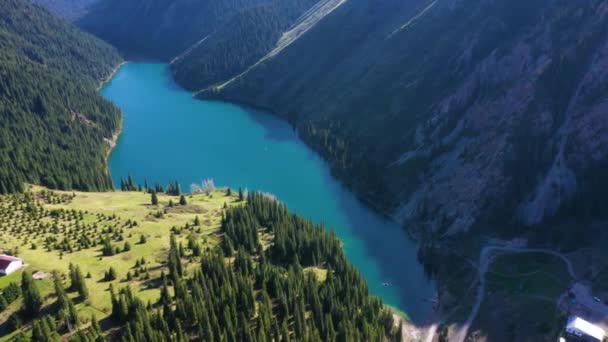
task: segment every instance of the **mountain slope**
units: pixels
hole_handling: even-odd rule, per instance
[[[48,9],[50,11],[56,15],[71,21],[77,20],[83,16],[87,13],[90,6],[99,0],[33,0],[33,2]]]
[[[96,89],[101,79],[106,78],[121,60],[116,51],[92,36],[82,33],[63,20],[54,17],[42,8],[23,0],[5,0],[0,9],[0,121],[0,193],[20,190],[24,181],[41,184],[54,188],[93,190],[110,188],[112,184],[107,172],[105,159],[108,148],[103,139],[112,136],[120,125],[120,111],[97,94]]]
[[[404,222],[415,222],[414,227],[449,235],[492,222],[492,230],[511,229],[515,218],[523,224],[534,225],[568,206],[573,197],[597,202],[590,189],[601,183],[588,175],[602,173],[608,152],[606,104],[606,78],[602,76],[608,69],[606,54],[607,1],[587,0],[583,5],[562,0],[505,1],[385,1],[380,5],[369,0],[349,0],[287,47],[220,87],[202,89],[200,97],[232,100],[270,109],[290,120],[298,129],[302,137],[328,159],[334,173],[370,202]],[[594,212],[600,213],[604,205],[598,205]]]
[[[171,68],[175,79],[183,86],[192,90],[197,90],[222,81],[237,75],[256,62],[273,49],[281,37],[282,33],[317,0],[275,1],[244,9],[185,52],[172,61]]]
[[[281,37],[281,33],[289,28],[293,23],[319,0],[262,0],[194,1],[140,0],[127,2],[116,0],[104,0],[92,7],[88,15],[79,21],[79,25],[88,31],[110,42],[129,55],[172,61],[172,72],[179,83],[186,88],[195,90],[215,84],[238,75],[270,51]]]
[[[241,40],[269,39],[253,35],[256,33],[266,35],[275,33],[266,26],[282,27],[312,6],[318,0],[300,0],[287,2],[278,0],[229,0],[225,1],[149,0],[122,1],[118,0],[104,0],[94,5],[88,15],[79,20],[79,25],[85,29],[110,42],[124,51],[165,60],[170,60],[187,51],[206,37],[222,30],[232,38],[236,38],[234,30],[240,29]],[[242,29],[243,24],[254,29],[250,22],[255,19],[257,24],[265,26],[265,32],[248,32]],[[228,30],[224,25],[229,26]]]

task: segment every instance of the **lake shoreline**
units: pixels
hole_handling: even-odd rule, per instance
[[[395,217],[392,213],[375,204],[370,200],[362,195],[353,187],[348,185],[346,181],[337,176],[328,162],[307,140],[302,138],[299,134],[297,125],[295,125],[286,118],[276,113],[272,108],[261,106],[257,104],[229,97],[218,96],[220,94],[209,88],[200,91],[192,92],[182,86],[171,76],[174,83],[184,90],[192,93],[193,98],[199,101],[213,101],[237,105],[259,111],[266,112],[284,121],[290,125],[296,134],[305,145],[320,157],[330,170],[331,176],[339,182],[343,187],[349,191],[361,202],[381,216],[401,226],[410,238],[418,243],[420,238],[414,232],[403,225]]]
[[[107,172],[108,176],[110,174],[109,163],[109,158],[112,152],[116,146],[119,138],[122,133],[124,126],[124,114],[121,110],[120,120],[119,124],[117,128],[110,138],[102,138],[107,143],[109,147],[106,153],[105,160]],[[123,61],[116,66],[115,66],[111,73],[105,78],[101,81],[97,89],[98,94],[106,84],[111,81],[121,68],[130,61]]]
[[[114,78],[114,77],[121,67],[129,63],[129,61],[122,61],[112,69],[111,73],[107,76],[103,78],[102,79],[99,84],[96,90],[98,92],[100,92],[103,87]]]
[[[143,63],[134,67],[125,69],[119,80],[110,83],[101,89],[105,97],[121,107],[134,101],[126,123],[131,127],[134,119],[139,120],[137,125],[149,135],[159,135],[167,130],[180,132],[181,139],[192,139],[192,144],[159,143],[153,139],[149,144],[128,144],[138,137],[132,134],[119,139],[122,126],[116,134],[109,138],[108,165],[112,162],[111,174],[115,183],[127,175],[143,176],[165,182],[168,174],[176,178],[174,169],[179,167],[182,186],[197,180],[201,172],[207,177],[215,177],[222,184],[241,185],[274,193],[300,214],[326,226],[337,228],[338,237],[349,245],[344,249],[350,263],[363,273],[373,295],[378,296],[386,304],[400,308],[411,324],[425,324],[431,309],[429,304],[418,299],[432,297],[433,282],[426,277],[416,257],[417,244],[401,225],[354,192],[332,172],[326,160],[297,134],[297,130],[284,118],[267,109],[226,99],[213,98],[208,101],[181,87],[162,63]],[[300,172],[299,183],[288,185],[267,174],[270,166],[296,178]],[[198,163],[197,159],[185,158],[174,151],[191,151],[183,153],[205,156],[205,164]],[[160,161],[171,166],[155,173],[148,163]],[[166,121],[166,114],[177,112],[181,119]],[[309,191],[311,186],[317,190],[309,193],[313,200],[303,200],[301,194]],[[215,127],[212,131],[202,135],[195,127]],[[218,140],[240,141],[238,144],[217,144]],[[130,149],[113,149],[119,143],[126,144]],[[250,165],[250,170],[243,174],[241,165]],[[238,155],[239,158],[225,159],[226,155]],[[222,147],[222,154],[210,145]],[[132,99],[148,98],[144,103]],[[230,116],[221,115],[223,110],[230,112]],[[248,153],[241,154],[245,143]],[[387,237],[378,240],[378,232]],[[264,116],[255,119],[257,111]],[[310,152],[318,156],[311,159]],[[384,248],[378,249],[379,242]],[[222,160],[219,164],[213,160]],[[382,285],[388,282],[391,286]]]
[[[105,161],[106,159],[107,170],[109,175],[109,166],[108,164],[109,158],[112,152],[117,145],[117,142],[119,138],[122,133],[124,125],[124,121],[121,115],[121,119],[119,125],[117,129],[114,133],[111,138],[103,138],[105,142],[109,145],[109,148],[106,154]]]

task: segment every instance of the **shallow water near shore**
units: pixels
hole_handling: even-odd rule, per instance
[[[123,131],[109,159],[110,170],[115,184],[120,184],[120,179],[132,175],[141,184],[145,176],[149,184],[160,183],[165,185],[172,180],[180,180],[183,191],[188,191],[191,183],[200,183],[205,179],[213,179],[217,186],[228,186],[272,193],[293,211],[335,230],[342,242],[347,256],[367,280],[371,293],[382,298],[385,303],[406,312],[415,323],[425,323],[432,313],[431,299],[436,293],[434,283],[427,279],[416,257],[416,245],[400,226],[367,208],[333,178],[323,160],[301,142],[288,124],[272,115],[230,103],[194,100],[191,93],[180,88],[172,81],[166,64],[144,63],[127,63],[101,89],[102,95],[116,104],[124,113]]]

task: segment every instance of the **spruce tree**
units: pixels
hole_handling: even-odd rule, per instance
[[[22,279],[21,288],[23,296],[23,312],[26,317],[32,318],[36,316],[40,310],[43,304],[41,295],[38,289],[35,284],[31,273],[26,271],[22,275]]]

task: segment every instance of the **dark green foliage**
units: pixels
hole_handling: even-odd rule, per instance
[[[117,274],[114,268],[112,267],[111,267],[105,272],[103,281],[112,281],[117,279]]]
[[[107,172],[105,158],[108,148],[103,139],[111,137],[120,125],[120,111],[96,93],[96,87],[103,78],[109,75],[113,67],[120,62],[120,58],[112,48],[91,36],[80,32],[69,24],[57,18],[26,0],[4,0],[0,10],[0,193],[21,191],[23,182],[38,183],[52,188],[92,190],[110,189],[113,185]]]
[[[79,21],[80,26],[127,52],[169,60],[183,52],[207,36],[217,32],[218,38],[214,38],[213,51],[217,59],[228,56],[222,54],[226,48],[237,48],[239,53],[233,54],[227,64],[233,64],[238,55],[248,56],[257,52],[261,49],[255,43],[262,45],[277,33],[269,30],[267,26],[279,29],[286,27],[286,18],[293,20],[317,2],[316,0],[279,1],[275,0],[219,0],[201,1],[179,0],[170,1],[162,0],[134,0],[130,1],[112,0],[104,0],[93,6],[89,14]],[[220,37],[233,38],[239,34],[243,35],[240,43],[252,49],[251,53],[227,41]],[[265,19],[254,22],[262,28],[257,31],[250,21],[255,19]],[[261,12],[257,8],[271,8]],[[225,70],[226,66],[221,64],[220,69]],[[266,14],[268,18],[262,17],[254,18]]]
[[[180,182],[174,181],[176,182],[170,182],[167,187],[166,192],[169,195],[176,196],[180,196],[181,194],[181,187],[179,183]]]
[[[273,0],[254,7],[246,7],[232,17],[223,25],[218,28],[201,44],[196,45],[185,54],[176,59],[171,65],[172,73],[179,84],[191,90],[200,90],[217,83],[221,83],[241,73],[272,50],[281,36],[297,18],[318,1],[316,0],[299,0],[289,1]]]
[[[278,336],[278,340],[377,341],[393,338],[392,317],[379,300],[370,296],[363,278],[347,261],[340,248],[340,242],[333,233],[328,233],[321,227],[288,212],[285,206],[263,195],[249,192],[243,200],[244,204],[228,207],[224,213],[218,238],[229,244],[231,259],[226,258],[222,249],[203,248],[194,227],[173,229],[166,265],[159,279],[150,279],[147,261],[142,258],[135,261],[134,268],[121,276],[128,280],[151,280],[148,286],[160,288],[159,302],[146,304],[137,298],[127,286],[115,291],[113,284],[120,277],[111,266],[101,280],[109,282],[112,305],[112,340],[139,341],[192,340],[269,341]],[[86,299],[86,284],[78,265],[70,265],[66,289],[59,274],[54,273],[55,302],[40,310],[41,300],[29,273],[23,276],[24,303],[35,303],[24,305],[23,316],[15,316],[14,327],[20,327],[19,317],[25,317],[39,340],[56,341],[60,335],[74,341],[105,341],[96,320],[90,327],[81,329],[82,322],[66,292],[78,291],[81,299]],[[102,250],[114,253],[121,234],[121,229],[107,224],[95,239]],[[40,217],[69,219],[75,222],[91,214],[57,210]],[[14,302],[21,290],[14,285],[8,285],[2,297]],[[313,265],[327,273],[327,280],[316,279],[314,272],[304,269]],[[25,193],[8,196],[18,203],[34,196]],[[41,200],[62,203],[49,192],[40,194]],[[113,215],[108,220],[119,227],[127,227],[127,222],[120,224]],[[100,222],[109,217],[97,216]]]
[[[234,81],[218,89],[206,89],[199,97],[227,100],[269,109],[291,122],[301,137],[327,160],[333,173],[368,202],[386,212],[412,199],[413,190],[426,191],[420,184],[432,178],[432,187],[445,189],[446,195],[429,195],[429,205],[451,214],[457,205],[441,197],[464,196],[470,191],[464,177],[453,183],[444,181],[443,173],[466,174],[472,169],[478,170],[480,182],[488,184],[481,199],[465,206],[480,208],[479,221],[495,216],[494,210],[504,212],[496,219],[512,227],[518,214],[512,203],[524,203],[555,156],[555,147],[564,132],[558,131],[568,111],[575,120],[566,128],[587,147],[569,154],[568,161],[578,180],[585,180],[584,170],[596,146],[580,122],[602,121],[599,114],[590,121],[582,120],[606,98],[606,81],[593,79],[606,35],[606,25],[600,14],[603,2],[594,0],[579,2],[537,0],[520,2],[511,0],[442,2],[388,0],[379,4],[368,1],[348,1],[279,54],[262,62]],[[499,150],[490,152],[489,145],[509,139]],[[598,158],[606,159],[606,149],[601,147]],[[466,214],[460,212],[453,219],[462,219]],[[395,163],[407,155],[407,162]],[[524,90],[520,87],[527,82],[531,84]],[[530,139],[519,139],[528,133]],[[478,108],[495,107],[490,111]],[[513,174],[513,187],[509,182]]]
[[[158,205],[158,199],[156,191],[152,191],[151,196],[151,204],[154,205]]]
[[[183,206],[186,205],[187,205],[187,203],[186,199],[184,195],[181,195],[180,197],[179,204]]]
[[[21,294],[21,290],[19,286],[15,283],[10,283],[8,286],[3,289],[2,288],[2,293],[0,296],[0,312],[4,311],[7,307],[17,299]]]
[[[106,236],[103,240],[102,255],[105,256],[113,256],[115,253],[116,255],[116,250],[113,245],[109,237]]]
[[[30,318],[36,317],[41,308],[43,303],[41,295],[33,280],[31,273],[26,271],[22,275],[21,287],[21,291],[23,295],[23,316]]]
[[[79,266],[70,264],[69,269],[69,277],[71,282],[70,286],[70,290],[78,292],[79,295],[82,300],[85,300],[89,298],[89,294],[87,286]]]
[[[54,272],[53,277],[55,292],[57,299],[57,317],[58,321],[62,323],[68,331],[71,331],[77,327],[79,323],[79,318],[72,300],[68,297],[66,292],[62,285],[61,281],[61,277],[58,272]]]
[[[103,342],[107,341],[95,316],[93,315],[91,318],[91,326],[87,329],[82,329],[78,331],[75,335],[70,338],[70,342]]]
[[[54,323],[53,318],[49,316],[46,316],[38,320],[35,320],[32,325],[32,336],[31,340],[38,342],[58,342],[62,340],[57,332],[57,328]]]
[[[229,209],[221,227],[226,239],[232,239],[237,251],[233,264],[227,264],[222,253],[212,251],[201,254],[201,268],[189,277],[183,273],[181,262],[183,255],[174,236],[171,237],[168,265],[170,276],[161,275],[161,297],[155,308],[150,309],[132,293],[129,287],[123,288],[117,293],[111,286],[112,306],[112,319],[119,324],[127,322],[122,331],[122,340],[133,341],[188,340],[268,341],[272,340],[377,341],[396,338],[393,331],[392,317],[379,300],[369,296],[367,286],[357,271],[348,264],[340,248],[340,241],[332,234],[327,234],[322,227],[316,227],[310,222],[288,212],[284,206],[259,194],[249,194],[248,205]],[[257,245],[258,235],[266,230],[275,234],[274,247],[264,251]],[[312,273],[305,272],[303,266],[314,264],[327,268],[328,274],[326,281],[318,282]],[[194,246],[196,239],[189,237],[188,248]],[[174,289],[174,297],[169,290],[171,284]]]
[[[121,179],[121,191],[136,191],[139,189],[138,188],[137,184],[135,184],[133,177],[129,175],[127,178],[128,179]]]

